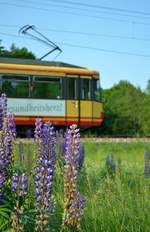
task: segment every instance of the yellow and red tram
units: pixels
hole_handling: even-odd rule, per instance
[[[6,93],[8,101],[8,111],[15,114],[16,125],[27,126],[31,126],[35,124],[36,118],[41,118],[44,122],[49,121],[56,126],[64,126],[73,124],[77,124],[80,126],[87,127],[100,126],[103,120],[103,111],[102,102],[100,101],[99,72],[80,67],[61,62],[57,62],[51,61],[51,62],[35,60],[8,58],[0,58],[0,87],[1,93]]]

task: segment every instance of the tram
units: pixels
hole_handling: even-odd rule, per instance
[[[43,122],[50,121],[55,126],[67,126],[72,124],[76,124],[81,127],[95,127],[100,126],[103,120],[103,106],[100,97],[100,82],[99,73],[95,71],[62,62],[34,60],[10,58],[6,58],[0,57],[0,92],[6,94],[8,101],[8,111],[15,113],[16,126],[34,126],[36,118],[41,118]]]

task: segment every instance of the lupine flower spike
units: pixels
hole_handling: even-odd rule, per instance
[[[23,227],[22,223],[21,216],[23,213],[23,206],[24,205],[20,204],[20,197],[22,203],[22,199],[27,195],[28,181],[26,176],[24,175],[26,174],[19,175],[17,172],[16,174],[12,176],[12,191],[15,195],[17,200],[16,203],[16,207],[15,205],[14,210],[11,215],[12,223],[12,231],[15,232],[23,232]]]
[[[77,178],[79,169],[78,168],[79,163],[80,143],[80,137],[79,130],[76,125],[72,125],[68,130],[66,136],[66,149],[65,156],[64,177],[64,208],[63,227],[66,228],[71,229],[71,231],[79,231],[80,229],[80,223],[81,217],[83,213],[84,204],[84,200],[81,196],[79,192],[77,190]]]
[[[15,208],[13,209],[15,209],[14,213],[13,211],[11,215],[12,223],[12,230],[10,231],[15,232],[23,232],[23,227],[20,215],[23,213],[23,207],[20,207],[18,201]]]
[[[42,129],[42,123],[41,119],[37,119],[35,123],[34,139],[36,145],[35,158],[38,160],[40,158],[41,150],[40,152],[41,147],[41,143]]]
[[[7,146],[6,161],[8,166],[10,166],[12,162],[14,157],[13,156],[13,149],[12,151],[14,141],[16,138],[16,128],[15,124],[14,115],[9,113],[7,113],[7,119],[6,117],[7,123]]]
[[[5,95],[1,95],[0,100],[0,202],[4,201],[3,200],[4,191],[5,175],[6,168],[5,151],[5,143],[4,138],[5,140],[6,134],[4,132],[4,123],[5,111],[6,105],[5,107],[6,102],[5,99]]]
[[[8,113],[6,113],[7,111],[7,99],[5,94],[2,94],[0,98],[0,202],[2,202],[4,196],[3,195],[3,190],[5,182],[8,180],[9,173],[9,169],[12,163],[12,145],[15,138],[16,132],[15,134],[15,129],[14,116]]]
[[[55,166],[56,154],[55,147],[56,149],[56,135],[54,131],[54,128],[48,124],[43,124],[45,125],[41,126],[40,121],[36,123],[36,127],[35,132],[35,141],[37,141],[37,146],[39,146],[38,152],[39,150],[40,154],[36,157],[38,157],[37,164],[35,170],[35,182],[36,194],[37,208],[36,227],[36,231],[41,232],[45,231],[47,228],[48,224],[48,220],[50,211],[49,206],[51,206],[52,196],[52,189],[54,170]],[[41,140],[40,144],[39,141],[39,137]],[[40,124],[40,130],[39,128],[38,130],[39,126]]]

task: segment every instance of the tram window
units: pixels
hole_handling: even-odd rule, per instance
[[[92,99],[98,101],[100,101],[100,90],[101,92],[100,88],[100,84],[99,80],[93,79],[92,82]]]
[[[67,84],[68,82],[67,87],[67,99],[71,99],[76,100],[77,98],[77,79],[75,78],[67,78]]]
[[[32,98],[41,99],[62,99],[62,78],[52,77],[38,77],[37,76],[33,77],[33,78],[31,94]]]
[[[7,97],[14,98],[28,98],[29,96],[29,78],[28,76],[24,76],[12,74],[8,74],[10,75],[1,75],[1,80],[0,78],[1,86],[1,92],[6,94]]]
[[[91,80],[89,79],[81,79],[81,99],[84,100],[91,100]]]

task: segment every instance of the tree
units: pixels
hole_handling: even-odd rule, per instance
[[[103,126],[105,126],[105,129],[109,135],[120,136],[132,136],[141,133],[141,127],[139,119],[139,112],[141,111],[141,107],[140,102],[142,101],[143,95],[142,91],[138,88],[135,87],[130,83],[126,81],[120,81],[118,84],[107,90],[103,90],[104,108],[105,121]]]
[[[149,78],[147,85],[145,93],[146,91],[146,94],[150,95],[150,80]]]
[[[141,127],[142,135],[145,136],[150,136],[150,92],[147,92],[144,96],[141,102],[140,101],[141,107],[141,111],[139,113],[139,119]]]
[[[35,59],[35,55],[30,51],[28,51],[28,49],[24,47],[23,48],[19,48],[14,45],[16,44],[12,44],[10,50],[10,57],[18,58],[31,59]]]
[[[14,43],[13,43],[10,48],[10,50],[6,50],[3,46],[0,46],[0,57],[4,57],[19,58],[30,59],[34,59],[36,58],[34,54],[26,48],[25,47],[21,48],[16,47]]]
[[[1,44],[0,47],[0,55],[4,50],[4,48]],[[3,40],[0,40],[0,45],[2,41]]]

